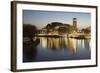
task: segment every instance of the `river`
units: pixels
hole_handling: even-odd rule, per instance
[[[49,61],[55,61],[70,60],[78,60],[87,59],[91,59],[91,52],[90,39],[77,39],[73,38],[61,37],[57,38],[59,37],[56,38],[52,37],[38,37],[39,41],[37,42],[38,41],[34,42],[38,44],[34,44],[34,43],[30,45],[24,45],[23,48],[23,62],[34,62]]]

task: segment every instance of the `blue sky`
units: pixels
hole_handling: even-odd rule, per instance
[[[80,12],[82,13],[76,12],[62,12],[58,11],[60,12],[56,11],[58,12],[54,11],[44,11],[30,10],[23,10],[23,23],[26,24],[30,24],[34,25],[39,29],[43,28],[45,26],[49,23],[54,22],[59,22],[68,24],[72,25],[72,20],[73,18],[77,18],[77,25],[79,29],[84,28],[85,28],[91,25],[91,14],[89,13],[84,13]]]

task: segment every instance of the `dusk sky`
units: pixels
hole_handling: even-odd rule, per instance
[[[54,22],[59,22],[68,24],[72,25],[72,21],[73,23],[72,19],[75,18],[77,18],[77,25],[79,29],[84,28],[85,28],[91,25],[91,14],[89,13],[84,13],[80,12],[82,13],[76,12],[62,12],[58,11],[60,12],[52,11],[43,11],[29,10],[23,10],[23,23],[26,24],[30,24],[34,25],[39,29],[43,28],[45,26],[49,23]]]

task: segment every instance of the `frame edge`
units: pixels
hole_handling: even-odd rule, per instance
[[[11,71],[15,72],[16,70],[16,2],[12,1],[11,2]]]

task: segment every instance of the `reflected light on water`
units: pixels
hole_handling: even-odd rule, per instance
[[[58,49],[62,49],[66,50],[68,48],[72,50],[74,55],[75,54],[76,54],[77,49],[76,51],[77,47],[77,43],[76,39],[68,38],[61,38],[63,37],[59,38],[52,38],[40,37],[40,42],[41,48],[45,48]],[[80,43],[82,41],[77,41]]]
[[[51,61],[66,60],[73,60],[86,59],[90,59],[91,57],[90,43],[90,39],[78,39],[63,37],[38,37],[38,41],[39,40],[37,45],[36,46],[34,42],[30,48],[28,44],[28,47],[25,47],[24,45],[23,57],[23,59],[24,57],[23,62],[27,62],[40,61]]]
[[[76,43],[76,39],[69,38],[68,41],[68,46],[71,50],[72,48],[73,54],[76,54],[76,50],[77,46],[76,48],[77,44]]]
[[[41,38],[40,41],[41,48],[47,48],[47,39],[45,38]]]
[[[77,52],[77,48],[84,48],[82,49],[86,48],[85,45],[90,45],[86,42],[90,42],[87,40],[83,40],[85,39],[81,40],[83,39],[79,40],[81,39],[77,40],[79,39],[69,38],[64,37],[62,38],[63,37],[57,38],[43,37],[38,38],[40,39],[40,42],[41,48],[45,48],[48,49],[46,48],[54,49],[58,49],[62,50],[71,49],[73,53],[74,56]]]

